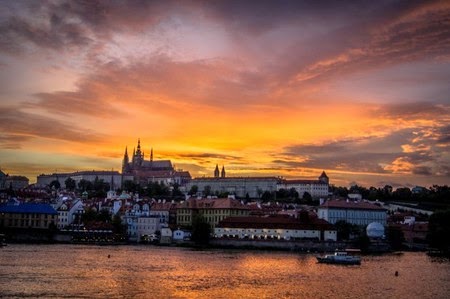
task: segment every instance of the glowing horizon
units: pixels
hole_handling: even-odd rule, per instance
[[[131,153],[139,137],[147,157],[153,146],[156,159],[170,159],[177,167],[190,171],[193,177],[212,174],[216,164],[225,166],[228,176],[282,176],[288,178],[317,178],[324,169],[334,185],[347,186],[355,183],[365,186],[404,186],[446,184],[450,181],[450,101],[449,97],[450,59],[450,3],[443,1],[428,1],[420,4],[391,1],[386,3],[283,1],[264,2],[242,1],[187,2],[183,1],[137,2],[83,2],[62,0],[41,3],[6,1],[0,15],[0,87],[0,170],[13,175],[25,175],[34,183],[38,174],[59,171],[98,170],[120,170],[125,145]]]

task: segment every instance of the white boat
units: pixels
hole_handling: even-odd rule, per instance
[[[334,254],[326,255],[322,257],[317,257],[317,259],[319,263],[337,264],[354,265],[358,265],[362,262],[359,256],[353,256],[344,251],[336,251]]]

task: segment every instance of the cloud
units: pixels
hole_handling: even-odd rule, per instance
[[[436,59],[445,58],[450,49],[450,28],[447,16],[450,12],[450,5],[443,3],[439,5],[429,3],[398,11],[393,19],[373,22],[366,33],[368,40],[358,38],[361,44],[355,44],[340,52],[312,63],[300,70],[295,77],[296,82],[320,81],[328,80],[334,77],[363,70],[378,68],[384,66],[425,59]]]
[[[280,155],[283,159],[276,159],[271,162],[284,167],[299,168],[303,167],[328,169],[352,172],[371,173],[375,174],[390,173],[425,175],[439,175],[443,173],[438,169],[440,164],[447,165],[450,161],[450,156],[443,151],[438,146],[441,138],[439,134],[441,127],[418,127],[398,130],[385,135],[343,139],[319,144],[301,144],[286,146]]]
[[[83,143],[84,142],[98,142],[105,137],[103,134],[94,133],[90,130],[80,128],[65,122],[31,113],[21,111],[13,107],[0,107],[0,126],[5,132],[0,139],[0,146],[3,148],[12,148],[10,147],[20,148],[21,144],[33,138],[45,138],[62,140],[66,141]]]

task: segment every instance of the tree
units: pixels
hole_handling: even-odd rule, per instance
[[[73,191],[76,187],[76,181],[70,177],[68,177],[65,181],[65,188],[68,190]]]
[[[263,202],[267,202],[273,199],[273,195],[272,193],[268,191],[264,191],[264,192],[261,197],[261,198]]]
[[[203,196],[206,197],[211,195],[211,186],[207,185],[206,187],[205,185],[203,192]]]
[[[60,182],[58,180],[54,180],[50,183],[49,187],[53,189],[60,189],[61,185],[60,187]]]
[[[79,189],[83,191],[89,191],[93,189],[93,185],[92,182],[91,182],[87,180],[83,179],[79,181],[78,185],[78,189]]]
[[[398,227],[390,226],[387,227],[386,233],[387,239],[392,249],[397,250],[399,250],[403,248],[403,244],[404,240],[405,240],[403,231]]]
[[[304,192],[302,197],[303,201],[307,204],[311,204],[312,202],[312,197],[310,193],[308,192]]]
[[[201,245],[205,245],[209,243],[211,232],[211,227],[204,217],[200,215],[196,215],[193,219],[192,230],[192,234],[191,238],[196,244]]]
[[[198,187],[197,185],[193,185],[188,193],[188,195],[196,195],[198,192]]]
[[[123,223],[122,225],[122,220],[119,213],[118,213],[113,216],[112,222],[114,233],[121,234],[125,233],[126,229],[126,227]]]
[[[427,238],[429,242],[430,246],[450,253],[450,210],[441,210],[436,212],[430,216],[429,223],[429,230]]]

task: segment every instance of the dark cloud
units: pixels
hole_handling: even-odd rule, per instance
[[[21,148],[21,144],[26,141],[27,141],[33,138],[31,136],[19,135],[12,134],[6,133],[2,133],[4,134],[0,134],[0,147],[4,149],[17,149]],[[1,116],[0,119],[1,121]]]
[[[174,153],[176,154],[171,154],[176,157],[183,158],[187,158],[195,160],[214,159],[229,160],[233,161],[234,160],[240,160],[243,158],[236,156],[223,154],[213,153]]]
[[[283,167],[303,168],[302,167],[342,170],[353,172],[382,173],[410,173],[420,175],[440,175],[441,171],[435,166],[430,166],[449,162],[448,157],[440,155],[442,149],[436,147],[440,142],[435,133],[439,131],[439,127],[425,127],[421,130],[418,128],[395,131],[387,136],[346,139],[320,144],[292,145],[285,147],[281,155],[282,159],[274,159],[272,162]]]
[[[38,137],[63,140],[73,142],[90,142],[99,141],[106,136],[98,135],[89,130],[79,128],[66,122],[62,122],[58,120],[30,113],[24,112],[12,107],[0,107],[0,127],[9,133],[0,137],[0,147],[11,147],[11,142],[16,147],[20,147],[21,143],[30,139]]]
[[[103,88],[112,88],[112,86],[100,86],[95,82],[86,81],[74,92],[67,92],[63,91],[48,93],[38,93],[34,95],[40,101],[26,104],[24,106],[45,109],[51,112],[65,115],[70,114],[80,114],[101,117],[110,117],[114,116],[118,117],[124,114],[126,112],[115,109],[104,95],[100,94]]]
[[[434,119],[438,120],[443,119],[447,119],[450,114],[450,106],[446,105],[436,104],[428,102],[417,102],[413,103],[396,103],[384,105],[380,109],[376,111],[377,115],[388,118],[401,119],[416,119],[420,118],[429,119]]]
[[[423,166],[418,166],[413,168],[412,173],[416,175],[432,175],[432,169],[431,167]]]
[[[59,50],[66,50],[73,47],[79,49],[103,41],[109,41],[112,32],[119,32],[143,29],[154,24],[163,16],[169,12],[168,6],[173,4],[157,1],[100,1],[96,0],[80,1],[74,1],[41,2],[27,1],[19,4],[12,2],[3,3],[6,7],[7,14],[0,15],[0,50],[14,54],[28,50],[24,42],[41,48]]]
[[[450,21],[447,17],[450,13],[450,5],[437,5],[431,2],[415,4],[410,7],[404,7],[400,5],[390,5],[382,6],[371,12],[377,15],[385,8],[387,13],[394,11],[391,18],[381,17],[367,26],[364,25],[366,38],[362,38],[359,33],[354,37],[352,33],[348,33],[355,38],[354,43],[346,49],[330,55],[326,58],[316,61],[299,70],[296,79],[301,82],[314,82],[326,80],[337,76],[368,69],[425,59],[435,59],[446,56],[450,49]],[[342,36],[340,33],[335,35]]]

